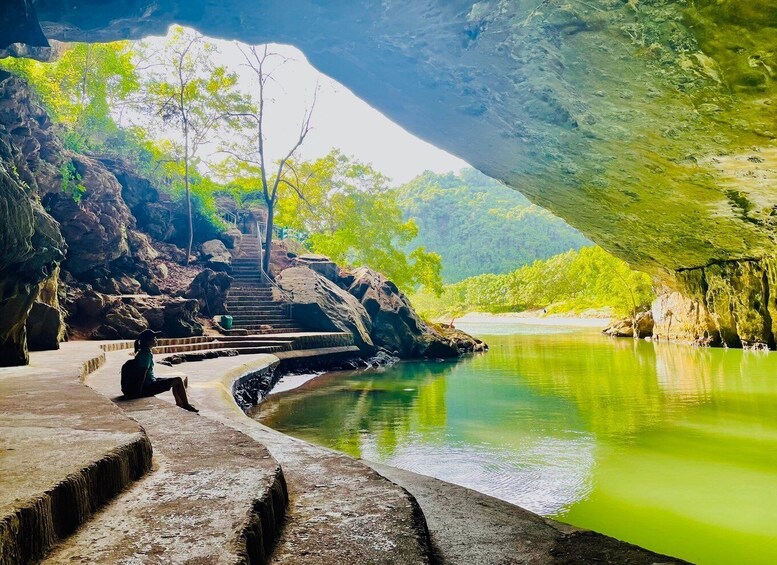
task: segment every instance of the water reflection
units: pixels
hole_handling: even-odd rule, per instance
[[[542,335],[504,335],[487,337],[491,352],[456,363],[405,363],[381,372],[333,374],[265,402],[257,415],[264,423],[300,437],[349,453],[455,482],[584,527],[590,528],[666,553],[702,563],[773,563],[777,556],[777,355],[608,339],[594,333],[544,328]]]

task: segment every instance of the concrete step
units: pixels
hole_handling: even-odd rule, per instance
[[[198,351],[203,351],[225,349],[239,349],[268,348],[272,347],[279,351],[290,349],[292,342],[279,340],[275,341],[260,341],[247,339],[241,340],[217,341],[211,342],[160,346],[153,349],[153,354],[168,354]]]
[[[237,326],[236,329],[244,329],[253,332],[265,334],[290,333],[301,333],[309,331],[301,326],[289,325],[279,325],[271,326],[267,328],[263,328],[262,325],[247,325],[245,326]]]
[[[111,499],[150,470],[152,459],[151,443],[140,425],[129,418],[107,399],[78,381],[103,363],[105,354],[96,343],[76,342],[64,344],[60,350],[32,353],[30,366],[0,369],[0,518],[0,564],[37,563],[54,544],[70,535]],[[118,350],[123,342],[110,342]],[[112,378],[118,383],[118,367]],[[119,350],[116,354],[126,358],[126,352]]]
[[[271,308],[284,307],[283,303],[270,300],[264,300],[260,298],[246,296],[248,297],[238,297],[227,302],[227,307],[236,306],[252,306],[260,308]]]
[[[290,317],[285,315],[273,315],[269,316],[248,314],[243,314],[241,315],[233,315],[233,323],[238,322],[238,323],[243,322],[247,320],[262,320],[258,323],[271,323],[269,322],[264,322],[264,320],[272,321],[272,323],[282,323],[291,322],[294,320]]]
[[[307,331],[306,329],[299,326],[281,326],[269,327],[263,330],[261,326],[246,326],[245,328],[241,328],[253,332],[261,332],[265,334],[292,333],[301,333]]]
[[[229,563],[265,562],[282,525],[288,501],[285,479],[279,465],[262,445],[234,429],[197,414],[189,413],[157,397],[119,402],[123,410],[142,425],[154,445],[155,470],[116,498],[112,504],[53,551],[42,563],[60,565],[76,563]],[[100,389],[108,396],[116,397],[116,375],[124,355],[111,365]]]
[[[282,316],[287,316],[287,310],[280,306],[275,307],[275,306],[256,307],[250,306],[238,306],[229,310],[229,314],[234,317],[241,315],[255,315],[259,316],[266,315],[271,316],[275,315]]]

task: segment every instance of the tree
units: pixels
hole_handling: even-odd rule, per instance
[[[270,51],[267,45],[258,48],[254,46],[245,48],[238,45],[248,68],[254,73],[256,90],[253,94],[253,107],[249,110],[231,114],[248,122],[248,127],[242,131],[249,133],[227,150],[238,162],[236,169],[238,174],[244,180],[251,179],[260,187],[267,210],[267,221],[264,240],[266,252],[263,257],[262,268],[265,273],[269,273],[270,256],[276,207],[279,197],[279,187],[284,184],[301,196],[301,186],[303,182],[294,169],[292,162],[293,155],[304,142],[311,129],[310,124],[315,103],[315,94],[311,106],[304,110],[297,138],[290,148],[276,164],[274,176],[268,176],[267,149],[264,127],[265,127],[268,82],[273,81],[273,71],[277,66],[274,61],[279,60],[281,64],[287,60],[281,55]]]
[[[388,186],[388,179],[370,166],[351,159],[336,150],[326,156],[313,162],[294,163],[293,169],[298,176],[304,179],[304,195],[287,187],[279,211],[279,220],[294,228],[310,233],[309,242],[314,251],[328,256],[338,263],[350,265],[366,265],[383,273],[403,290],[408,291],[420,284],[439,291],[441,287],[441,261],[439,255],[417,248],[409,255],[404,251],[419,231],[414,221],[403,219],[396,192]]]
[[[65,127],[65,140],[70,149],[79,150],[100,147],[109,134],[117,132],[117,126],[110,112],[128,101],[140,86],[136,67],[133,61],[132,45],[127,41],[106,44],[65,44],[57,59],[49,64],[26,59],[10,58],[0,61],[0,66],[26,79],[38,94],[53,120]]]
[[[213,142],[223,128],[231,124],[228,117],[247,108],[247,99],[237,90],[237,74],[228,71],[226,67],[214,64],[214,56],[217,52],[216,46],[194,31],[175,27],[170,38],[155,56],[162,63],[149,72],[144,87],[145,98],[144,102],[159,125],[166,129],[174,124],[181,138],[175,141],[176,151],[184,166],[183,176],[189,229],[187,252],[187,265],[192,251],[194,236],[190,182],[192,169],[196,167],[198,151],[206,144]]]

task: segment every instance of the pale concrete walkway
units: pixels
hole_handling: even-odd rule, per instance
[[[111,402],[80,382],[81,376],[103,362],[103,352],[96,343],[71,343],[56,351],[32,354],[30,366],[0,369],[0,563],[17,563],[40,558],[50,546],[71,533],[103,504],[148,470],[151,464],[151,444],[139,424],[128,418]]]
[[[287,482],[290,499],[287,521],[270,562],[280,564],[422,564],[430,562],[429,545],[424,519],[413,499],[407,492],[357,460],[295,439],[265,427],[245,416],[232,399],[231,382],[242,376],[264,370],[279,361],[274,355],[251,355],[217,359],[183,365],[172,369],[160,368],[160,374],[184,370],[189,377],[192,402],[201,409],[201,414],[239,430],[267,447],[283,469]]]

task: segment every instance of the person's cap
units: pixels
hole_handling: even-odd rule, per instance
[[[154,331],[150,329],[145,329],[147,330],[144,330],[139,334],[138,339],[142,341],[150,339],[157,336],[161,334],[163,332],[158,331]]]

